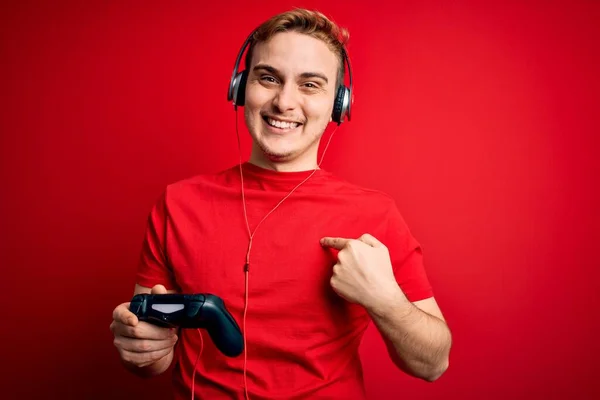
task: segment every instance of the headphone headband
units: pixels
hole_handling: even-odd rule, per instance
[[[235,64],[231,78],[229,87],[227,100],[230,101],[234,100],[234,91],[235,87],[234,86],[238,72],[240,62],[245,50],[249,45],[256,30],[255,28],[248,36],[242,46],[236,58]]]
[[[346,66],[348,70],[349,85],[348,90],[348,102],[346,106],[346,115],[349,122],[351,118],[352,97],[353,89],[353,80],[350,59],[344,46],[342,45],[343,62],[345,61]],[[338,86],[344,87],[344,83],[342,81]]]

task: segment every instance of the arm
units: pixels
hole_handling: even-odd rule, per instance
[[[433,297],[424,300],[411,303],[398,287],[397,291],[393,293],[387,298],[382,297],[380,302],[367,309],[384,340],[389,354],[395,365],[403,371],[411,375],[431,382],[439,378],[448,369],[451,344],[451,333],[439,308],[437,303]]]
[[[385,245],[369,234],[365,234],[356,239],[324,237],[321,241],[321,245],[339,250],[338,261],[334,266],[330,285],[342,297],[349,301],[363,305],[370,315],[385,340],[390,355],[395,364],[402,370],[413,376],[429,381],[435,381],[448,368],[451,336],[442,314],[433,297],[413,303],[409,301],[395,278],[389,253]]]

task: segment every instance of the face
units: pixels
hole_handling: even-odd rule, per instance
[[[249,72],[246,90],[245,113],[246,123],[253,139],[252,160],[262,165],[272,167],[283,164],[299,169],[310,169],[316,167],[319,140],[331,118],[336,88],[336,78],[339,62],[336,56],[324,42],[306,35],[294,32],[283,32],[275,35],[267,42],[260,43],[255,46]]]

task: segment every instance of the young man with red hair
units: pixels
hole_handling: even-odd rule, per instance
[[[334,102],[344,78],[344,45],[348,35],[320,13],[298,9],[275,16],[255,30],[246,60],[247,75],[243,86],[245,122],[254,142],[249,160],[219,173],[199,175],[168,186],[151,211],[134,293],[211,293],[221,297],[241,328],[245,339],[244,356],[231,358],[221,354],[211,340],[203,340],[196,330],[171,330],[139,321],[124,302],[114,310],[112,328],[120,357],[128,369],[141,376],[155,376],[172,367],[176,399],[187,399],[193,389],[198,398],[306,399],[365,399],[358,349],[363,334],[369,323],[374,322],[387,344],[390,357],[402,371],[428,381],[436,380],[447,369],[452,338],[426,276],[420,246],[408,229],[393,200],[386,194],[347,183],[319,167],[317,156],[320,139],[335,113]]]

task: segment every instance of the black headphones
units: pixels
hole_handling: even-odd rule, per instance
[[[342,49],[343,56],[343,60],[347,66],[349,79],[349,87],[346,87],[343,82],[340,82],[337,90],[332,113],[332,120],[340,125],[346,118],[349,122],[351,118],[352,88],[352,72],[349,58],[345,49]],[[232,101],[235,107],[245,105],[245,92],[248,75],[248,71],[244,70],[238,73],[239,66],[244,52],[251,43],[255,30],[247,38],[237,56],[228,91],[228,101]]]

